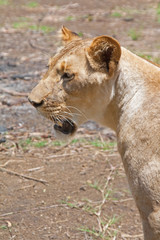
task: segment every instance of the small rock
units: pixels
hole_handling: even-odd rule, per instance
[[[79,188],[79,190],[84,191],[86,191],[86,188],[83,186]]]
[[[7,131],[8,129],[4,126],[0,125],[0,133],[8,132]]]
[[[127,22],[134,21],[134,18],[130,17],[122,19]]]
[[[3,138],[0,138],[0,144],[6,142],[6,138],[5,137],[1,137]]]
[[[8,66],[13,68],[18,66],[17,65],[15,62],[8,62],[7,64]]]

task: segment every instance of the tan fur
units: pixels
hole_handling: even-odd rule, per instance
[[[70,31],[70,30],[63,26],[60,32],[60,36],[64,45],[65,45],[70,42],[74,40],[78,40],[81,38],[78,36],[79,35],[75,33]]]
[[[48,70],[44,77],[36,87],[32,91],[29,97],[32,104],[39,104],[36,109],[51,120],[60,119],[58,120],[66,119],[75,124],[76,128],[88,119],[92,119],[115,130],[118,141],[118,148],[121,155],[125,170],[131,190],[142,219],[145,240],[160,240],[160,68],[145,60],[137,56],[119,45],[117,41],[107,36],[101,36],[93,39],[81,40],[77,37],[69,30],[63,28],[62,33],[65,46],[57,55],[50,59],[50,65]],[[59,134],[63,137],[63,133]]]

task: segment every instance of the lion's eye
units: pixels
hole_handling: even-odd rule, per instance
[[[69,81],[73,79],[74,78],[74,74],[66,73],[64,73],[61,77],[62,80],[65,81]]]

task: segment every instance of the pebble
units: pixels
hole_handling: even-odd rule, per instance
[[[6,142],[6,138],[5,137],[1,137],[3,138],[0,138],[0,144]]]
[[[3,133],[8,131],[8,130],[5,126],[1,125],[0,126],[0,133]]]

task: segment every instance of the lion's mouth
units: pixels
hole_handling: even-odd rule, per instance
[[[55,120],[54,129],[57,131],[59,131],[63,133],[64,134],[73,134],[76,130],[76,126],[74,122],[72,120],[68,119],[62,119],[64,120],[56,121]]]

